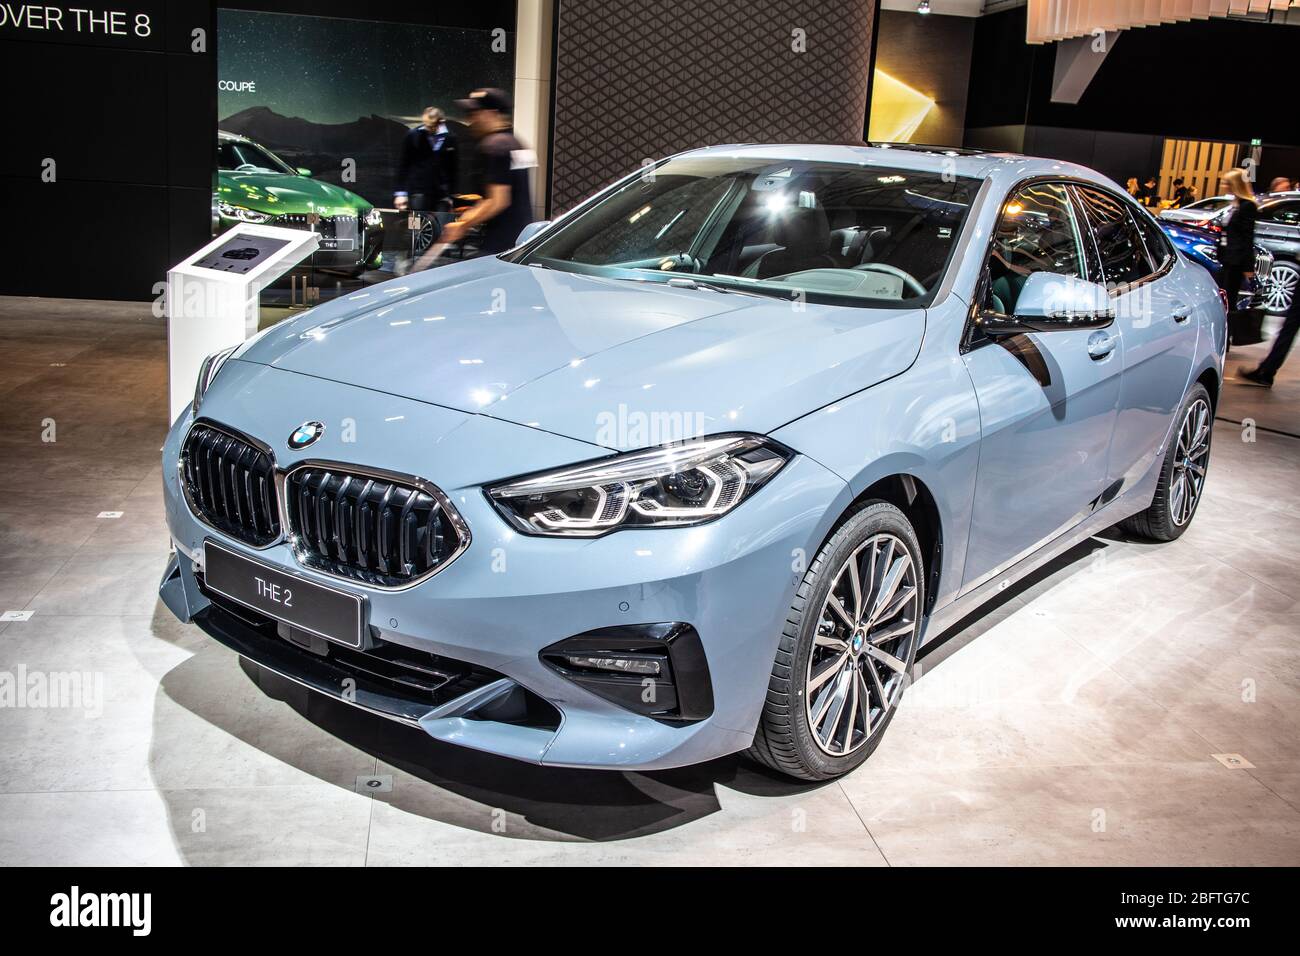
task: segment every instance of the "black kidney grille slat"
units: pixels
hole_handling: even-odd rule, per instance
[[[458,552],[462,538],[434,495],[413,485],[339,471],[301,468],[286,477],[289,529],[294,534],[300,560],[311,567],[346,578],[382,586],[399,586],[433,572]]]
[[[193,510],[206,523],[229,536],[258,547],[273,543],[281,534],[274,482],[274,465],[269,456],[251,442],[199,421],[188,432],[182,452],[182,476],[187,497]]]

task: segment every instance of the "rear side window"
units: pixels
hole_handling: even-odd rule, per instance
[[[1274,222],[1286,225],[1300,225],[1300,201],[1288,201],[1269,205],[1259,209],[1258,220],[1266,222]]]
[[[1148,257],[1140,229],[1123,201],[1094,187],[1076,187],[1099,252],[1105,281],[1115,285],[1127,285],[1139,282],[1156,271]]]

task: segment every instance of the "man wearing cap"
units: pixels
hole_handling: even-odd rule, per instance
[[[469,209],[457,220],[446,225],[437,239],[439,243],[458,242],[472,227],[481,226],[483,239],[480,249],[481,254],[496,254],[513,247],[520,232],[532,219],[529,177],[537,162],[535,153],[514,137],[511,118],[511,99],[501,89],[487,88],[474,91],[469,98],[455,101],[465,111],[471,132],[477,139],[482,179],[482,200]]]

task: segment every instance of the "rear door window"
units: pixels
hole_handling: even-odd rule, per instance
[[[1075,186],[1100,257],[1105,282],[1117,286],[1137,284],[1157,270],[1148,256],[1142,233],[1133,215],[1122,200],[1094,187]]]

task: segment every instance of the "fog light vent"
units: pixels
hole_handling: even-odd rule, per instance
[[[539,657],[553,670],[592,693],[636,713],[667,721],[695,721],[707,718],[713,712],[713,698],[708,667],[699,635],[693,626],[678,622],[602,628],[576,635],[541,650]]]

